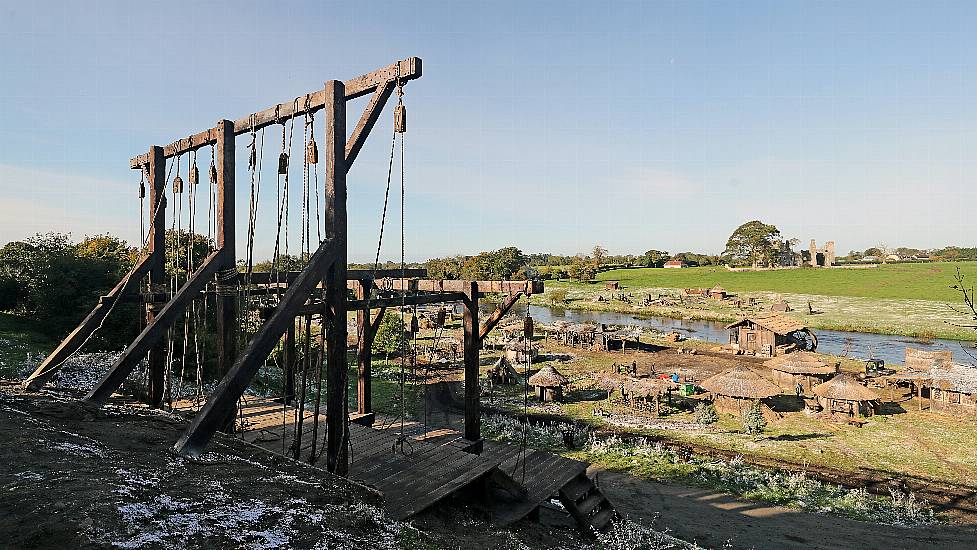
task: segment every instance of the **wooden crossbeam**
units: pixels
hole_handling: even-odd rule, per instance
[[[345,148],[345,156],[347,165],[352,165],[359,153],[367,138],[395,87],[396,83],[391,80],[383,84],[378,85],[368,105],[364,111]]]
[[[113,392],[117,390],[139,362],[157,343],[162,342],[167,330],[190,303],[207,284],[213,281],[219,268],[223,253],[218,250],[209,255],[202,264],[181,287],[170,302],[163,308],[126,349],[122,355],[90,393],[85,397],[86,401],[100,405],[105,403]]]
[[[482,326],[479,332],[479,341],[483,341],[486,337],[495,327],[498,323],[518,300],[521,296],[523,292],[516,292],[509,295],[500,303]]]
[[[375,279],[396,278],[402,278],[402,273],[400,269],[379,269],[375,271],[368,269],[347,269],[347,280],[351,282],[349,288],[354,288],[355,281]],[[263,284],[286,283],[291,282],[299,275],[299,271],[277,273],[265,272],[253,272],[250,279],[250,284]],[[403,271],[403,277],[410,279],[427,277],[427,270],[422,268],[410,268]],[[238,276],[238,282],[244,283],[246,275],[241,272]]]
[[[174,446],[176,452],[189,456],[199,455],[212,437],[233,411],[237,401],[243,394],[258,369],[274,348],[290,323],[294,323],[297,308],[306,301],[336,256],[337,251],[332,240],[325,240],[313,255],[308,266],[292,284],[273,314],[238,356],[233,366],[221,381],[206,403]]]
[[[435,280],[425,279],[405,281],[403,285],[399,279],[394,278],[389,282],[393,290],[399,290],[415,288],[419,291],[448,292],[466,292],[471,281],[459,280]],[[480,293],[510,293],[520,292],[530,295],[543,292],[543,281],[528,280],[524,281],[476,281]]]
[[[325,103],[325,90],[319,90],[251,114],[233,121],[235,136],[251,131],[252,127],[257,130],[293,117],[315,112],[323,108]],[[346,100],[354,99],[373,92],[391,82],[395,82],[398,78],[404,83],[422,77],[422,60],[415,56],[370,73],[348,80],[344,83]],[[219,130],[215,127],[176,141],[162,148],[164,157],[167,158],[215,143]],[[147,155],[141,155],[130,159],[130,168],[136,169],[146,164],[149,159]],[[362,132],[364,140],[369,130]]]
[[[117,302],[123,297],[137,289],[142,279],[150,269],[153,260],[147,256],[142,258],[112,290],[105,296],[100,297],[99,302],[85,318],[59,345],[24,382],[24,387],[33,390],[37,390],[62,368],[65,361],[80,348],[93,332],[98,328]]]

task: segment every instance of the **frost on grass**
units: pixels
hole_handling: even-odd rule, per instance
[[[588,550],[693,550],[700,548],[696,545],[691,544],[674,537],[666,533],[649,528],[628,520],[614,521],[609,529],[604,532],[595,532],[595,540]]]
[[[913,527],[937,523],[940,519],[927,504],[910,493],[902,493],[891,489],[888,497],[868,493],[865,489],[851,489],[810,478],[805,473],[765,469],[750,465],[739,457],[729,460],[710,459],[696,456],[684,457],[660,444],[632,443],[613,436],[602,440],[592,438],[585,451],[593,459],[625,466],[654,475],[662,473],[669,477],[721,490],[753,500],[773,503],[817,513],[827,513],[864,521]]]

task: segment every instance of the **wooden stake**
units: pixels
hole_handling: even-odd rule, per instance
[[[217,139],[215,147],[217,178],[216,233],[217,247],[221,252],[219,285],[223,287],[235,284],[225,275],[236,268],[235,215],[235,142],[234,122],[227,120],[220,120],[217,125]],[[237,356],[238,316],[238,306],[236,297],[227,292],[219,292],[216,300],[217,334],[217,355],[218,371],[222,377],[229,371]],[[236,407],[227,419],[221,430],[229,433],[233,430]]]
[[[162,146],[150,147],[148,167],[150,216],[150,233],[148,237],[148,250],[151,261],[149,275],[149,283],[152,290],[166,285],[165,256],[166,163]],[[162,404],[164,394],[166,345],[161,338],[158,344],[151,347],[148,352],[148,391],[149,405],[154,408],[159,408]],[[153,325],[157,314],[157,307],[148,303],[145,314],[147,327]]]

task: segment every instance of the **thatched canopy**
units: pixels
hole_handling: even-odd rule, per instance
[[[969,394],[973,394],[977,393],[977,368],[971,366],[959,364],[952,364],[947,367],[935,367],[930,370],[933,387],[943,390],[954,391]]]
[[[800,351],[783,355],[767,361],[763,364],[771,369],[791,374],[808,375],[825,375],[834,373],[838,370],[835,365],[827,363],[822,356],[816,353],[805,351]]]
[[[744,366],[739,365],[715,375],[705,380],[701,385],[708,391],[716,395],[742,398],[759,399],[770,397],[781,393],[781,389],[772,382]]]
[[[746,323],[751,322],[761,327],[781,335],[786,335],[798,331],[803,331],[808,330],[806,326],[786,316],[775,313],[767,313],[750,316],[731,324],[727,325],[726,329],[731,329],[737,327]]]
[[[570,382],[565,376],[560,373],[551,365],[546,365],[528,379],[528,383],[533,386],[539,387],[550,388],[560,387]]]
[[[597,386],[601,389],[610,392],[617,391],[621,386],[624,380],[624,378],[616,374],[606,374],[597,378]]]
[[[829,399],[851,401],[871,401],[879,398],[876,392],[864,386],[850,373],[843,373],[836,376],[830,380],[814,387],[812,391],[816,395],[823,398]]]
[[[498,359],[494,364],[493,371],[498,375],[505,375],[514,377],[518,377],[518,373],[507,358],[503,356]]]
[[[726,293],[727,291],[721,285],[717,283],[717,284],[708,291],[711,293]]]

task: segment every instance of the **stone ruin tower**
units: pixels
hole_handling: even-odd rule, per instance
[[[809,262],[812,267],[831,267],[835,262],[835,241],[827,241],[823,248],[818,248],[814,239],[811,238],[809,248]]]

